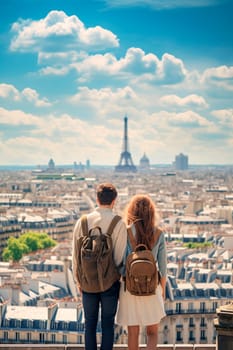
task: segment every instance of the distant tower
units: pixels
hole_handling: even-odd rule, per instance
[[[176,170],[187,170],[188,168],[188,156],[187,156],[182,153],[181,153],[175,157],[175,166]]]
[[[90,160],[88,158],[86,161],[86,169],[90,169]]]
[[[55,168],[55,164],[53,159],[51,158],[48,163],[48,169],[50,170],[54,170]]]
[[[146,155],[145,152],[144,154],[140,160],[140,169],[143,170],[148,170],[150,168],[150,164],[149,159]]]
[[[115,167],[115,171],[118,172],[136,172],[137,170],[136,166],[134,166],[130,152],[127,150],[129,149],[128,144],[128,129],[127,122],[128,124],[128,119],[126,116],[124,119],[124,134],[123,151],[121,154],[119,164]]]

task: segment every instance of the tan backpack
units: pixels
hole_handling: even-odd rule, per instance
[[[77,247],[78,254],[77,261],[77,278],[82,291],[97,293],[95,292],[102,292],[110,288],[115,281],[119,280],[120,276],[113,259],[113,249],[111,236],[114,229],[121,217],[117,215],[112,220],[106,233],[104,235],[99,225],[88,230],[87,218],[85,214],[81,219],[82,235],[78,238]]]
[[[134,237],[130,227],[129,226],[127,230],[128,234],[128,238],[131,246],[132,252],[127,256],[126,261],[126,287],[129,292],[134,295],[139,296],[143,296],[152,295],[156,293],[156,289],[159,282],[159,273],[157,267],[157,265],[152,252],[145,244],[140,244],[136,245],[136,241]],[[154,240],[153,245],[155,245],[160,235],[161,232],[158,228],[154,236]]]

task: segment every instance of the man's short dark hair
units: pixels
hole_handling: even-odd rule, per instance
[[[110,205],[117,196],[117,191],[115,187],[115,186],[110,183],[101,183],[103,184],[99,184],[97,188],[97,197],[101,205]]]

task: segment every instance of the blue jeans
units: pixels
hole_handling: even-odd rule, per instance
[[[97,350],[97,346],[96,331],[98,320],[99,311],[99,307],[101,307],[101,321],[102,337],[100,350],[110,350],[113,348],[114,338],[114,328],[115,316],[117,309],[119,295],[120,283],[121,282],[117,281],[106,291],[98,293],[92,293],[82,292],[82,298],[85,321],[85,350]]]

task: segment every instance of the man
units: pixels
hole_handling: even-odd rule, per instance
[[[84,312],[85,324],[85,350],[97,350],[96,328],[97,326],[99,310],[99,305],[101,308],[101,327],[102,331],[101,350],[110,350],[113,348],[114,336],[114,323],[118,302],[120,283],[118,279],[110,288],[103,292],[92,293],[81,290],[77,278],[77,240],[82,234],[81,219],[79,219],[75,226],[73,234],[73,244],[72,263],[74,278],[78,288],[82,295],[82,300]],[[112,220],[115,215],[113,210],[117,196],[117,190],[111,183],[102,183],[97,188],[97,208],[91,213],[87,215],[88,229],[98,226],[101,228],[103,233],[105,234]],[[121,219],[115,227],[112,234],[113,253],[114,262],[118,268],[122,263],[127,241],[127,231],[126,226],[122,219]]]

